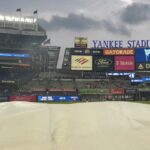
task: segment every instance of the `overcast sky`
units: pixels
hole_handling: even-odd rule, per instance
[[[56,45],[61,46],[63,50],[65,47],[73,47],[74,43],[74,37],[78,36],[87,37],[88,39],[88,43],[89,47],[93,46],[91,40],[115,40],[146,39],[150,39],[149,33],[150,15],[150,0],[0,0],[0,14],[5,15],[16,15],[14,16],[20,15],[16,11],[17,8],[22,8],[22,16],[31,16],[34,10],[38,10],[39,23],[46,29],[47,33],[51,40],[51,45]]]

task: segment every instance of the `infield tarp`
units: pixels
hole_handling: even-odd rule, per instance
[[[139,104],[127,102],[103,102],[95,103],[75,104],[61,105],[63,104],[56,105],[40,104],[25,102],[8,102],[0,104],[0,150],[150,150],[150,105],[143,104]]]

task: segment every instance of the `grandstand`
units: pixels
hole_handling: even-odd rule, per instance
[[[109,49],[87,48],[87,44],[77,44],[77,47],[71,48],[66,48],[62,69],[57,70],[57,62],[60,50],[59,46],[42,45],[44,42],[48,41],[45,30],[39,25],[36,19],[32,18],[26,22],[26,18],[20,22],[13,19],[8,21],[5,17],[3,21],[0,16],[0,89],[1,96],[8,96],[12,94],[18,95],[22,94],[24,95],[33,94],[37,96],[44,96],[43,99],[47,96],[61,96],[65,95],[74,96],[80,96],[82,101],[111,100],[122,100],[149,99],[150,95],[149,88],[150,78],[148,70],[150,60],[148,56],[145,57],[145,49],[141,48],[129,49],[125,48],[121,49]],[[71,93],[72,89],[76,91],[75,93]],[[144,56],[139,59],[139,55],[143,55]],[[122,53],[117,54],[118,50]],[[144,63],[147,59],[149,61]],[[34,94],[32,92],[34,88]]]
[[[41,47],[40,46],[43,41],[47,38],[46,32],[38,23],[36,18],[30,17],[23,17],[19,18],[11,16],[4,16],[0,15],[0,73],[1,71],[0,77],[0,81],[1,93],[3,93],[2,88],[3,90],[3,86],[10,87],[13,89],[17,88],[21,88],[22,85],[29,80],[31,80],[33,76],[34,76],[39,73],[38,72],[44,68],[43,64],[43,60],[47,60],[45,62],[46,64],[48,60],[47,51]]]

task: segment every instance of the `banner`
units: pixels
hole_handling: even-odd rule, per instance
[[[96,49],[90,48],[92,49],[80,48],[71,48],[71,55],[97,55],[95,56],[100,55],[102,55],[103,51],[102,49]]]
[[[71,102],[80,101],[80,97],[78,96],[38,96],[38,102],[45,102],[43,101],[48,102],[60,102],[62,101],[65,102],[63,101],[67,102]]]
[[[0,53],[0,57],[11,57],[24,58],[28,58],[32,56],[29,54],[24,54],[10,53]]]
[[[150,70],[150,63],[136,63],[136,70],[141,71],[146,71]]]
[[[124,94],[124,89],[121,89],[117,88],[115,89],[111,89],[111,94]]]
[[[9,99],[9,101],[25,101],[32,102],[36,102],[36,96],[10,96]]]
[[[128,76],[130,78],[135,78],[135,73],[133,71],[132,73],[128,72],[111,72],[106,74],[109,76]]]
[[[91,49],[91,54],[94,55],[99,56],[97,55],[102,55],[103,50],[101,49]]]
[[[104,49],[103,51],[103,55],[134,55],[135,51],[134,53],[134,49],[123,48],[121,49]]]
[[[95,56],[94,58],[93,56],[93,66],[95,71],[112,71],[114,68],[114,62],[113,57],[109,56],[102,56],[104,57],[99,56]]]
[[[1,80],[0,83],[3,84],[15,84],[17,82],[14,80]]]
[[[133,71],[135,69],[134,56],[115,56],[115,71]]]
[[[150,83],[150,77],[142,77],[141,80],[142,78],[143,82],[147,82]]]
[[[75,37],[74,43],[74,47],[77,48],[87,48],[87,38],[83,37]]]
[[[125,94],[137,94],[137,89],[125,89]]]
[[[71,49],[71,55],[83,55],[84,53],[84,49]]]
[[[146,62],[144,63],[149,62],[150,62],[150,47],[149,49],[147,48],[136,48],[135,51],[135,61],[140,63],[141,62]]]
[[[92,56],[86,56],[72,55],[71,58],[71,70],[92,70]]]
[[[47,90],[47,91],[56,92],[76,92],[76,89],[68,88],[50,88],[48,89]]]

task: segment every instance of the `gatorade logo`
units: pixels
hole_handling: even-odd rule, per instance
[[[143,70],[144,68],[142,64],[141,63],[138,67],[139,70]]]
[[[84,58],[79,58],[75,60],[77,62],[81,64],[82,65],[86,63],[87,61],[88,63],[88,59]]]

